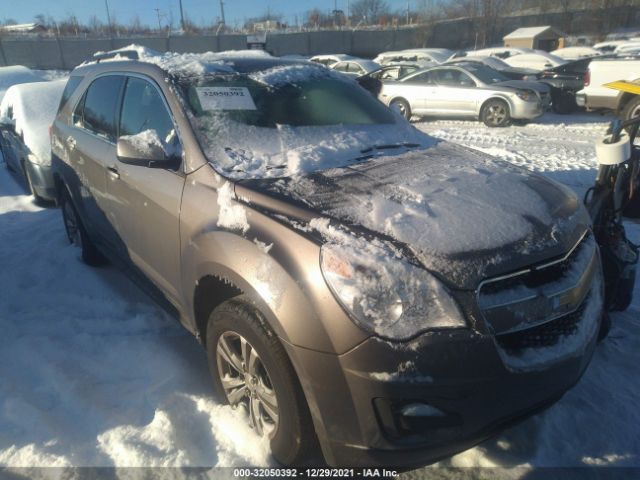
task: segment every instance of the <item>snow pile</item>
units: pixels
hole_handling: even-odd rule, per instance
[[[253,73],[249,75],[250,78],[260,83],[271,86],[276,87],[289,84],[295,84],[304,81],[308,81],[312,79],[330,78],[334,80],[355,83],[355,81],[347,76],[313,63],[284,65]]]
[[[16,133],[22,136],[24,143],[31,152],[30,160],[37,164],[49,165],[51,161],[51,155],[49,129],[55,118],[63,91],[66,85],[66,79],[49,82],[25,83],[11,86],[7,91],[0,105],[0,116],[9,117],[11,113]]]
[[[217,225],[221,227],[236,230],[241,230],[244,235],[250,227],[247,221],[246,211],[244,207],[235,201],[234,187],[232,183],[225,182],[223,186],[218,189],[218,196],[217,201],[219,209]]]
[[[117,55],[107,61],[114,61],[129,60],[125,53],[130,51],[137,52],[138,60],[154,64],[171,74],[193,76],[211,72],[233,72],[231,60],[235,58],[272,58],[269,54],[263,51],[251,50],[244,50],[219,52],[191,53],[180,53],[170,52],[162,53],[144,46],[134,44],[107,52],[97,52],[94,56],[122,52],[121,56]],[[94,59],[86,63],[94,63]]]
[[[164,143],[159,137],[156,131],[157,130],[149,129],[134,135],[124,135],[119,137],[129,142],[135,149],[148,156],[154,155],[154,152],[165,150]]]
[[[221,405],[214,399],[205,355],[201,346],[175,319],[168,316],[115,267],[93,269],[80,262],[78,249],[68,244],[58,209],[37,207],[4,168],[0,170],[0,304],[0,467],[77,466],[266,466],[270,464],[268,445],[249,428],[245,411]]]
[[[9,87],[16,84],[38,82],[43,81],[42,78],[33,71],[26,67],[22,66],[10,66],[6,67],[0,67],[0,102]]]

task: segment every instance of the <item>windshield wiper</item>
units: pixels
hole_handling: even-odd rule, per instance
[[[362,150],[361,149],[361,153],[365,154],[369,154],[375,150],[384,150],[400,148],[416,148],[420,146],[420,144],[414,143],[398,143],[396,144],[389,144],[375,145]]]

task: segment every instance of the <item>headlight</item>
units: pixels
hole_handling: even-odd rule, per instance
[[[387,249],[369,243],[365,246],[361,245],[357,248],[329,243],[324,245],[321,250],[321,268],[326,282],[338,300],[350,314],[355,323],[362,328],[379,336],[395,340],[406,340],[428,329],[457,328],[466,327],[466,323],[457,304],[444,287],[435,277],[422,268],[413,265],[401,258],[394,257]]]
[[[521,99],[525,101],[530,101],[535,100],[535,94],[532,92],[528,90],[516,90],[516,95]]]

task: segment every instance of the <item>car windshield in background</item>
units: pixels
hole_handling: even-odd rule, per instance
[[[465,66],[465,69],[481,81],[486,84],[493,84],[509,80],[506,77],[498,71],[492,68],[480,65],[471,65],[469,66]]]

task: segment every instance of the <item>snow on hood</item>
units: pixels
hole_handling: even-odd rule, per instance
[[[568,188],[508,163],[494,159],[481,153],[441,142],[429,149],[411,151],[392,157],[385,157],[357,165],[277,180],[254,180],[240,182],[242,196],[251,200],[251,190],[293,200],[311,211],[310,216],[328,216],[346,224],[358,226],[404,244],[430,270],[454,287],[473,289],[483,279],[564,253],[575,243],[588,226],[588,216],[575,195]]]
[[[49,127],[54,121],[67,79],[48,82],[24,83],[12,86],[7,91],[0,105],[0,117],[7,117],[11,108],[16,133],[22,135],[24,143],[32,154],[31,160],[36,163],[46,165],[50,164],[51,158]]]

